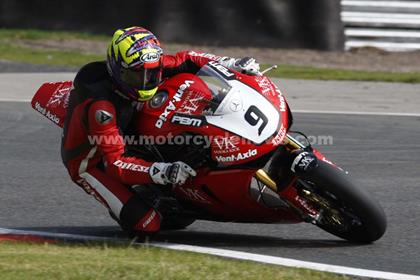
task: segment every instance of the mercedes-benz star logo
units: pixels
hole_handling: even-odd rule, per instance
[[[233,99],[230,104],[230,108],[233,112],[237,112],[241,110],[242,108],[242,101],[238,99]]]

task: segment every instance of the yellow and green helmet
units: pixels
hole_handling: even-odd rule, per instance
[[[156,92],[162,76],[162,58],[161,60],[162,51],[159,40],[149,31],[141,27],[129,27],[131,28],[120,29],[115,32],[108,48],[107,59],[107,67],[110,75],[118,90],[124,95],[133,100],[140,101],[146,101],[152,98]]]

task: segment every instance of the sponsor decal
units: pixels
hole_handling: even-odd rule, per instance
[[[149,217],[146,220],[142,225],[143,229],[147,227],[152,221],[155,217],[156,216],[156,212],[157,211],[153,210]]]
[[[296,157],[292,163],[291,167],[291,171],[296,172],[296,168],[298,172],[303,172],[307,170],[307,169],[316,165],[316,158],[314,155],[307,152],[302,152]]]
[[[63,104],[63,108],[67,108],[69,100],[70,92],[73,88],[72,86],[68,86],[70,87],[62,88],[58,88],[53,94],[46,105],[46,107],[55,108],[62,104]]]
[[[195,82],[193,81],[187,80],[178,88],[177,92],[167,106],[164,111],[159,117],[155,124],[155,127],[160,128],[162,127],[165,122],[166,122],[168,117],[171,112],[175,111],[176,107],[175,104],[179,102],[181,99],[186,89],[187,89]]]
[[[297,201],[305,210],[313,215],[319,214],[318,213],[318,211],[311,206],[306,200],[302,198],[297,195],[296,197],[295,195],[295,201]]]
[[[53,122],[57,124],[61,123],[60,122],[60,118],[56,115],[52,113],[48,110],[45,108],[41,106],[39,102],[36,102],[34,108],[40,113],[49,119]]]
[[[143,172],[147,173],[149,171],[149,167],[144,166],[132,163],[122,162],[124,161],[118,160],[114,162],[113,165],[118,167],[122,169],[130,170],[134,171]]]
[[[188,116],[184,115],[175,114],[172,118],[171,121],[172,123],[189,126],[199,127],[203,124],[205,123],[205,119],[204,119],[201,117]]]
[[[154,38],[154,35],[148,35],[134,42],[131,47],[127,50],[126,55],[129,57],[138,52],[142,51],[146,46],[150,48],[156,49],[156,51],[160,53],[160,51],[158,47],[156,46],[150,46],[150,42],[149,44],[148,40]],[[117,44],[119,43],[118,41]]]
[[[187,114],[190,115],[196,112],[200,106],[201,104],[201,102],[204,98],[204,96],[197,94],[193,96],[193,93],[189,92],[188,96],[186,98],[182,104],[180,105],[178,110],[176,111],[179,113]]]
[[[140,59],[141,61],[147,63],[159,61],[160,57],[159,53],[155,52],[148,52],[150,53],[146,53],[142,55],[141,55]]]
[[[152,167],[152,173],[151,171],[152,175],[153,176],[159,173],[161,170],[155,166]]]
[[[88,183],[84,178],[77,180],[76,183],[80,186],[81,186],[84,191],[88,194],[92,196],[99,202],[106,207],[108,207],[108,206],[105,202],[97,193]]]
[[[258,153],[259,152],[255,149],[249,149],[247,152],[243,153],[239,153],[235,155],[227,156],[216,156],[216,160],[220,162],[231,162],[238,161],[250,158],[256,156]]]
[[[84,189],[87,194],[91,195],[95,195],[95,192],[91,186],[87,183],[85,179],[81,178],[83,179],[80,179],[76,181],[78,185],[82,187]]]
[[[236,75],[227,68],[215,61],[211,61],[207,64],[209,65],[219,73],[227,79],[231,78],[235,76]]]
[[[266,77],[262,76],[263,77],[256,77],[256,80],[260,88],[262,93],[267,96],[269,94],[273,96],[277,95],[279,99],[280,103],[279,108],[281,112],[285,112],[287,107],[285,99],[281,92],[279,88]]]
[[[242,100],[238,99],[232,99],[230,103],[230,107],[229,105],[230,110],[234,112],[238,112],[238,111],[242,110],[243,106]]]
[[[223,57],[218,56],[213,54],[200,52],[201,53],[193,52],[195,51],[190,51],[188,54],[191,56],[193,56],[207,58],[214,61],[220,61]]]
[[[281,112],[285,112],[287,107],[285,99],[283,95],[282,96],[280,92],[279,96],[280,102],[280,107],[279,107]]]
[[[283,126],[282,125],[279,131],[275,137],[271,140],[271,142],[274,146],[278,146],[278,145],[282,144],[282,142],[286,134],[286,132],[287,132],[285,127]]]
[[[108,124],[112,121],[113,117],[114,116],[110,113],[106,111],[102,110],[97,110],[95,113],[95,118],[98,123],[102,125],[104,125]]]
[[[232,136],[228,137],[216,137],[214,138],[214,142],[218,149],[214,149],[215,154],[229,153],[233,153],[239,151],[239,148],[236,146],[238,145],[240,141],[240,137],[238,136]]]
[[[260,88],[262,93],[265,95],[267,95],[274,92],[275,90],[272,83],[271,82],[266,76],[262,76],[260,77],[256,77],[256,80]]]
[[[279,88],[274,84],[273,83],[275,90],[276,94],[277,93],[280,103],[279,107],[281,112],[285,112],[287,108],[287,106],[286,101]]]

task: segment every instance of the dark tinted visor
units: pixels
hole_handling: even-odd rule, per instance
[[[122,81],[130,86],[135,88],[139,90],[149,90],[155,88],[159,85],[161,79],[162,69],[161,65],[154,68],[149,68],[147,69],[143,68],[138,70],[136,69],[121,69],[121,77]]]

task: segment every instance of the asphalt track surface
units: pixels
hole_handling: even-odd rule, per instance
[[[361,185],[367,189],[381,202],[388,218],[388,230],[383,238],[371,245],[352,245],[308,224],[288,225],[266,225],[223,223],[198,221],[185,230],[161,232],[154,240],[221,248],[330,264],[385,271],[420,275],[420,231],[418,226],[420,210],[420,124],[420,117],[396,116],[374,116],[343,114],[317,114],[295,113],[295,128],[311,135],[333,136],[333,145],[318,146],[327,156],[348,170]],[[26,102],[0,102],[0,227],[107,236],[123,236],[119,228],[101,205],[72,183],[62,165],[59,155],[59,140],[61,131],[46,119],[37,113]]]

